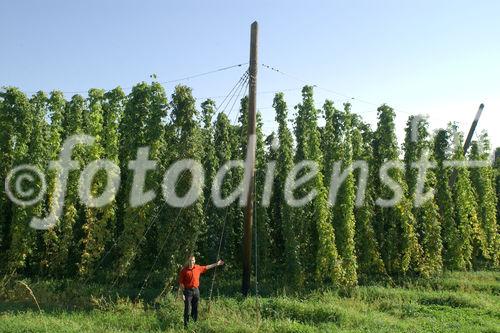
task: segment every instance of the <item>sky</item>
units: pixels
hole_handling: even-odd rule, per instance
[[[376,107],[386,102],[396,110],[396,131],[401,140],[409,114],[428,115],[432,130],[444,126],[450,121],[457,121],[464,132],[468,130],[480,103],[486,104],[476,132],[487,129],[494,147],[500,145],[500,45],[500,1],[488,1],[307,1],[112,1],[31,1],[0,1],[0,28],[3,33],[0,49],[0,86],[15,86],[26,92],[60,90],[68,93],[96,88],[110,89],[119,85],[127,89],[140,81],[151,81],[150,74],[156,74],[158,82],[169,81],[249,61],[250,23],[259,22],[259,63],[272,66],[286,75],[259,66],[257,105],[264,122],[264,131],[269,134],[275,127],[272,100],[275,91],[284,91],[291,116],[294,107],[301,99],[300,89],[306,83],[315,85],[315,101],[319,109],[326,99],[332,99],[339,108],[346,100],[352,103],[352,111],[361,114],[366,121],[376,125]],[[199,101],[210,96],[220,103],[245,71],[243,66],[179,82],[163,84],[169,96],[177,83],[189,85]],[[234,120],[237,112],[228,107],[226,111]]]

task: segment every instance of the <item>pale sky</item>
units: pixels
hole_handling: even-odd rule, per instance
[[[500,108],[500,2],[494,1],[252,1],[241,2],[229,1],[31,1],[0,2],[0,25],[2,36],[0,59],[0,85],[16,86],[27,92],[41,90],[85,91],[93,87],[109,89],[118,85],[129,87],[156,73],[159,81],[167,81],[248,61],[250,23],[256,20],[260,23],[259,62],[275,67],[301,80],[260,68],[258,80],[258,106],[263,116],[267,133],[274,129],[274,113],[271,107],[273,94],[265,92],[283,90],[291,112],[300,99],[300,89],[304,81],[319,85],[314,94],[319,108],[327,97],[340,106],[346,100],[342,95],[353,96],[353,111],[362,114],[367,121],[375,124],[376,106],[386,102],[397,110],[397,134],[401,137],[409,113],[430,115],[432,129],[443,126],[449,121],[458,121],[463,131],[467,131],[480,103],[486,104],[477,132],[487,128],[494,146],[500,146],[499,116]],[[243,67],[182,82],[192,87],[195,97],[225,96],[243,72]],[[168,94],[172,94],[174,83],[164,85]]]

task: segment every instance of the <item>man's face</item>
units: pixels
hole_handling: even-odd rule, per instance
[[[188,260],[188,264],[190,268],[194,267],[195,263],[195,257],[193,256],[194,257],[190,257]]]

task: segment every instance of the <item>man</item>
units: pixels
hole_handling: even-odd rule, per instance
[[[194,321],[197,321],[198,311],[198,302],[200,297],[199,288],[199,281],[200,275],[205,273],[208,270],[224,264],[223,260],[218,260],[217,263],[204,266],[195,265],[196,261],[194,255],[189,255],[187,266],[182,269],[179,275],[179,290],[183,291],[184,309],[184,325],[186,328],[189,320],[189,313],[191,308],[191,315]]]

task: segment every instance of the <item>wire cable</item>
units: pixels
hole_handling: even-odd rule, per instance
[[[164,84],[174,83],[189,80],[200,77],[220,72],[228,70],[234,68],[243,66],[249,63],[247,62],[241,63],[227,66],[208,71],[201,73],[191,75],[175,79],[164,81],[159,81],[158,83],[163,85]],[[89,89],[85,90],[65,91],[60,91],[64,94],[83,94],[88,93]],[[39,91],[23,91],[24,93],[29,94],[35,94]],[[123,90],[130,90],[135,86],[128,86],[126,87],[122,87]],[[110,88],[106,90],[111,90]]]
[[[220,106],[216,108],[218,112],[226,112],[227,107],[231,102],[234,98],[237,98],[237,94],[240,94],[241,90],[245,85],[248,79],[248,71],[246,71],[237,84],[234,88],[234,92],[230,97],[228,101],[227,98],[224,99]]]
[[[248,74],[244,83],[241,87],[239,91],[234,99],[233,103],[228,111],[228,118],[230,119],[231,114],[234,109],[234,107],[238,101],[241,101],[242,92],[246,89],[248,88],[249,81],[249,77]],[[234,122],[236,122],[237,118],[237,114],[236,113],[235,118],[236,118]],[[228,104],[229,106],[229,103]]]
[[[224,67],[206,72],[189,76],[185,77],[182,78],[158,82],[161,84],[166,84],[178,82],[188,80],[195,78],[196,78],[223,71],[237,67],[240,67],[245,65],[249,63],[239,63],[241,64],[237,64],[229,66]]]
[[[312,85],[312,86],[327,92],[343,97],[347,100],[352,100],[356,101],[373,106],[378,107],[379,104],[359,98],[355,97],[333,90],[323,87],[317,84],[314,84],[309,81],[300,78],[282,71],[282,70],[265,64],[261,64],[261,66],[267,69],[301,82],[308,85]],[[408,114],[413,114],[411,113],[397,108],[397,111]]]

